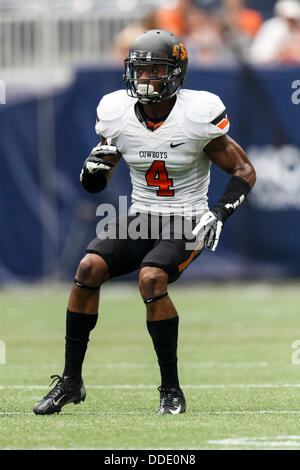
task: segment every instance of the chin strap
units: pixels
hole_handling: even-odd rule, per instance
[[[164,294],[147,299],[144,299],[144,302],[147,306],[147,304],[152,303],[168,295],[168,292],[165,292]]]

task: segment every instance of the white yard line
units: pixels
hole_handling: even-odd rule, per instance
[[[268,367],[270,366],[277,367],[280,365],[287,365],[285,364],[262,362],[222,362],[210,361],[202,362],[181,362],[180,367],[184,368],[188,367],[195,368],[209,368],[222,367],[228,368],[235,367],[240,368],[255,367]],[[138,362],[140,363],[128,362],[113,362],[103,363],[99,362],[99,363],[88,366],[90,367],[99,369],[104,368],[128,368],[132,369],[141,368],[152,368],[156,366],[156,363],[146,363]],[[21,369],[27,368],[30,369],[43,368],[54,369],[58,367],[58,364],[34,364],[7,364],[8,368]]]
[[[180,363],[180,367],[185,368],[212,368],[219,367],[224,368],[239,367],[243,368],[252,367],[268,367],[270,363],[264,362],[215,362],[211,361],[209,362],[186,362]],[[93,366],[99,368],[127,368],[131,369],[142,368],[152,368],[156,365],[153,363],[125,363],[119,362],[121,363],[105,363]],[[277,366],[277,364],[274,365]]]
[[[296,415],[300,414],[300,410],[240,410],[235,410],[231,411],[209,411],[189,412],[184,416],[195,415],[252,415],[269,414],[273,415],[280,414],[292,414]],[[62,413],[65,415],[75,416],[80,415],[80,416],[117,415],[123,416],[124,415],[154,415],[155,417],[155,412],[151,411],[132,411],[116,412],[112,411],[79,412],[70,412],[66,411]],[[31,415],[35,414],[32,412],[0,412],[0,416],[15,416]],[[210,441],[213,443],[218,441]]]
[[[271,365],[273,365],[266,362],[198,362],[200,363],[194,362],[186,362],[188,363],[183,363],[179,365],[182,367],[193,367],[197,368],[198,367],[207,368],[211,367],[212,368],[219,367],[223,368],[223,367],[227,368],[236,367],[267,367]]]
[[[265,389],[270,388],[300,388],[300,384],[206,384],[196,385],[188,384],[186,385],[182,385],[182,389],[242,389],[261,388]],[[126,384],[120,385],[114,384],[109,385],[87,385],[86,388],[89,389],[130,389],[134,390],[141,389],[156,389],[158,385],[150,385],[136,384],[138,385]],[[50,386],[38,385],[0,385],[0,390],[17,389],[32,390],[37,389],[48,389]]]
[[[239,437],[206,441],[207,444],[217,445],[221,445],[226,447],[230,446],[234,446],[261,447],[273,447],[271,448],[280,447],[300,447],[300,436],[271,436],[269,437]]]

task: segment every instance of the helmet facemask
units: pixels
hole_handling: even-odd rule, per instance
[[[181,67],[173,60],[167,57],[167,54],[147,51],[130,51],[129,56],[125,60],[125,72],[123,78],[126,84],[129,96],[136,98],[143,104],[159,102],[175,95],[181,85],[178,81],[178,77],[181,73]],[[149,67],[154,76],[145,78],[139,78],[142,74],[143,67]],[[163,74],[158,75],[158,70],[162,71],[164,65]],[[155,82],[159,82],[161,86],[154,86]]]

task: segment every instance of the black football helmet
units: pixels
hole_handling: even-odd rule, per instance
[[[183,43],[173,34],[163,30],[148,30],[139,36],[134,42],[130,48],[128,56],[125,60],[125,72],[123,78],[126,84],[128,95],[138,99],[142,104],[158,102],[171,97],[177,93],[184,82],[187,71],[188,61],[188,57],[186,49]],[[153,65],[153,77],[145,79],[138,79],[138,70],[143,65]],[[164,75],[158,75],[155,65],[166,65]],[[158,91],[150,84],[150,81],[160,81],[160,87]]]

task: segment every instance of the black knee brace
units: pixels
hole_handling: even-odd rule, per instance
[[[74,281],[75,285],[79,287],[91,290],[98,290],[100,287],[100,285],[96,287],[92,287],[85,284],[79,281],[75,278]]]
[[[144,299],[144,303],[147,304],[152,303],[168,295],[168,292],[165,292],[164,294],[147,299]]]

